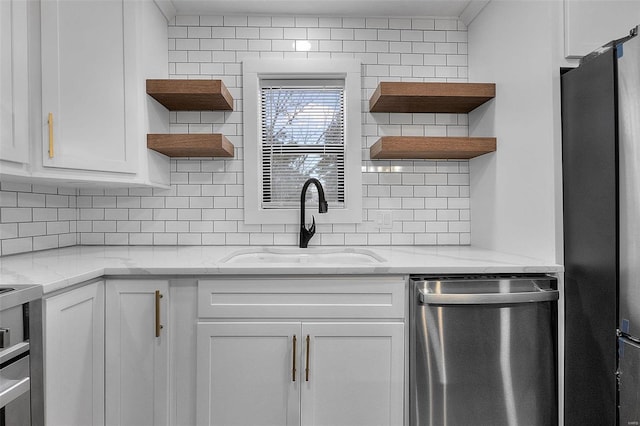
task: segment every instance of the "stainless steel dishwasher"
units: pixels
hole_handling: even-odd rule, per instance
[[[418,276],[412,278],[410,312],[410,426],[552,426],[558,424],[557,385],[557,282],[555,278],[543,275],[530,276],[456,276],[440,277]]]

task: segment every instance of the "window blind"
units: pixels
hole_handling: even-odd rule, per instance
[[[261,134],[262,208],[294,208],[299,206],[301,189],[305,181],[311,177],[317,178],[322,183],[327,200],[332,208],[344,208],[344,168],[345,152],[344,129],[344,82],[280,81],[263,81],[261,88]],[[308,191],[315,197],[315,191]]]

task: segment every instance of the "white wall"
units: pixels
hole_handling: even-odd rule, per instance
[[[600,1],[564,0],[564,53],[565,57],[578,58],[588,54],[609,41],[626,36],[631,28],[640,24],[640,0],[614,0]]]
[[[470,114],[469,131],[472,136],[496,136],[498,141],[496,155],[480,157],[470,161],[472,220],[472,245],[553,261],[561,261],[561,138],[559,84],[560,48],[562,41],[562,3],[545,1],[517,2],[494,0],[488,4],[469,26],[469,82],[496,82],[496,99]]]

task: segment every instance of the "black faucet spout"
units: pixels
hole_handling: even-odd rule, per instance
[[[326,213],[328,210],[328,204],[326,200],[323,188],[319,180],[315,178],[310,178],[303,185],[301,193],[301,205],[300,210],[301,214],[299,248],[308,248],[308,243],[315,233],[316,228],[315,223],[315,216],[312,220],[312,225],[307,229],[305,225],[305,209],[306,193],[309,185],[313,184],[316,186],[318,193],[319,205],[318,209],[319,213]]]

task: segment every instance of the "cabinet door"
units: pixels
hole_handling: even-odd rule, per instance
[[[132,66],[130,41],[135,40],[135,14],[129,9],[135,7],[135,3],[127,0],[49,0],[41,2],[42,84],[42,93],[43,165],[52,167],[72,169],[120,172],[135,172],[135,133],[126,118],[135,111],[136,86],[130,77],[136,76],[127,69]]]
[[[303,426],[337,425],[362,426],[403,426],[404,326],[400,323],[303,323],[302,329],[303,341],[303,359],[305,363],[302,373],[301,409]],[[309,367],[308,378],[305,371]]]
[[[169,337],[167,331],[168,282],[159,280],[109,280],[106,284],[106,408],[106,422],[110,425],[150,425],[159,426],[168,424],[169,407],[168,342]]]
[[[45,336],[44,351],[45,419],[47,426],[88,425],[104,425],[104,283],[100,281],[44,300]]]
[[[254,426],[288,426],[299,425],[300,419],[299,405],[300,335],[300,323],[202,323],[198,323],[197,386],[197,425],[231,426],[235,425]]]
[[[27,2],[20,0],[2,0],[0,4],[0,64],[0,159],[16,163],[27,163],[29,151],[28,123],[27,46]]]

